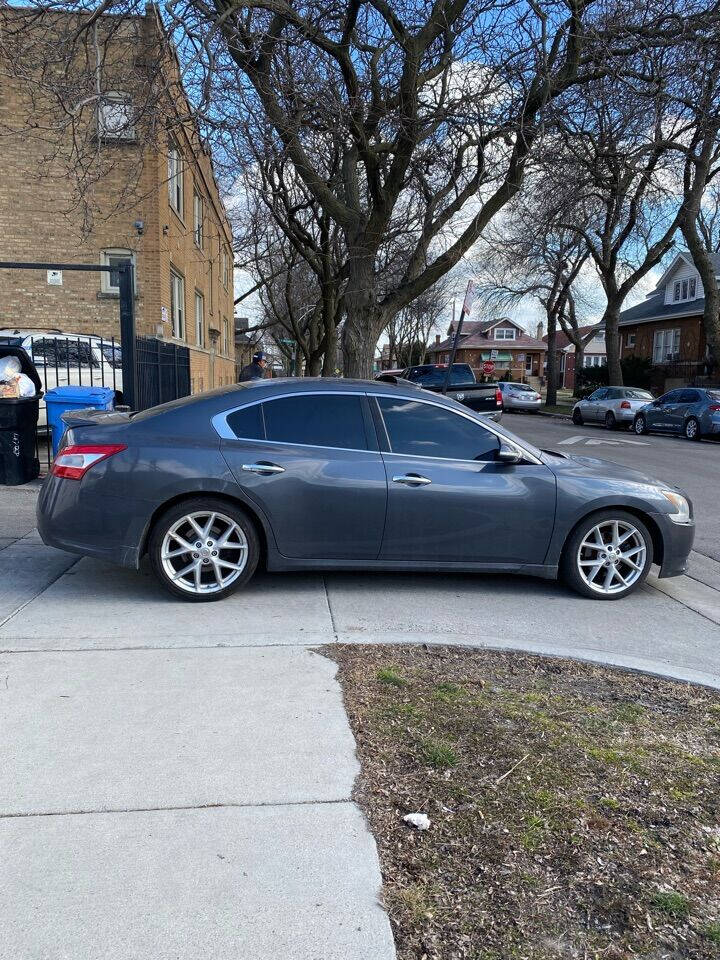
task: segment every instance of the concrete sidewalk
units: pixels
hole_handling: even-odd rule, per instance
[[[362,574],[257,576],[246,590],[214,605],[183,604],[162,593],[151,576],[48,550],[32,532],[32,494],[2,492],[0,507],[11,501],[19,507],[0,511],[0,743],[0,844],[6,869],[0,872],[0,960],[139,958],[197,960],[246,957],[252,960],[392,960],[394,950],[388,920],[380,904],[380,874],[375,845],[350,794],[358,767],[333,663],[311,650],[320,643],[413,641],[511,648],[574,656],[720,685],[720,565],[697,562],[697,577],[653,582],[619,604],[584,600],[556,583],[504,577]]]

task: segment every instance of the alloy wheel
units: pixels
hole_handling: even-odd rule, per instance
[[[248,561],[248,541],[243,531],[235,520],[217,511],[195,511],[182,517],[171,525],[162,540],[160,556],[163,571],[173,584],[188,593],[199,595],[214,594],[230,586],[242,573]]]
[[[635,434],[641,435],[646,432],[646,425],[644,417],[638,416],[635,421],[633,426]]]
[[[644,538],[638,529],[628,521],[607,519],[597,524],[588,531],[579,545],[576,560],[580,576],[589,589],[598,594],[607,595],[623,592],[630,587],[642,576],[646,561],[647,549]]]
[[[698,432],[699,426],[697,420],[691,417],[687,422],[685,426],[685,435],[688,439],[693,440],[698,439]]]

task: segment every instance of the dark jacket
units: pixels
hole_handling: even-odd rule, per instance
[[[265,369],[256,362],[252,362],[245,366],[240,373],[239,382],[252,381],[250,380],[263,379],[265,376]]]

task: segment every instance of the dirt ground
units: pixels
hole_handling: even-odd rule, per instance
[[[336,661],[363,769],[355,790],[376,838],[382,863],[385,902],[393,925],[400,960],[480,958],[484,960],[583,958],[667,960],[720,958],[720,693],[705,689],[567,660],[450,647],[332,646],[322,652]],[[410,812],[426,812],[432,824],[427,832],[411,828],[401,818]]]

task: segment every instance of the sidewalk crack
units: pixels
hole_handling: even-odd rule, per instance
[[[331,621],[331,625],[335,642],[339,642],[338,633],[329,593],[326,578],[324,575],[322,581],[329,614]]]

